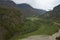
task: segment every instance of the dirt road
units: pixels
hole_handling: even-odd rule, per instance
[[[36,36],[32,36],[21,40],[50,40],[49,37],[50,36],[43,35],[45,36],[38,35]]]
[[[47,35],[39,35],[31,36],[27,38],[21,39],[22,40],[55,40],[57,39],[55,38],[60,36],[60,29],[59,32],[56,33],[51,36]]]

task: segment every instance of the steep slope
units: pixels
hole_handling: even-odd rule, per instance
[[[29,5],[29,4],[24,3],[22,4],[17,4],[17,7],[21,9],[22,9],[22,13],[24,13],[25,17],[37,16],[38,16],[43,13],[46,12],[45,10],[37,9],[34,8]]]
[[[54,10],[49,11],[42,15],[41,14],[42,17],[51,18],[60,18],[60,5],[57,6],[52,9]]]
[[[0,0],[0,5],[4,5],[8,7],[15,7],[17,5],[11,0]]]
[[[6,8],[6,6],[4,6],[0,5],[0,40],[7,40],[15,34],[19,32],[21,25],[19,25],[23,22],[21,21],[22,19],[21,15],[22,17],[20,10],[19,10],[15,8]]]

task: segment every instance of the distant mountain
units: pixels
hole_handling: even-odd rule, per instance
[[[31,8],[32,10],[32,7],[28,4],[24,3],[22,4],[17,4],[18,7],[23,9],[27,9]]]
[[[5,6],[7,7],[5,8],[10,8],[8,7],[12,8],[16,7],[20,9],[20,10],[24,15],[25,17],[38,16],[46,12],[45,10],[40,9],[36,9],[32,7],[28,4],[25,3],[21,4],[17,4],[15,3],[11,0],[0,0],[0,5]]]
[[[60,11],[60,5],[59,5],[55,7],[54,6],[54,11]]]
[[[60,18],[60,5],[57,6],[52,9],[54,10],[49,11],[42,15],[41,14],[42,17],[51,18]]]
[[[0,0],[0,5],[4,5],[10,7],[15,7],[17,5],[11,0]]]
[[[40,9],[36,9],[30,6],[29,4],[24,3],[22,4],[17,4],[17,7],[21,9],[23,14],[25,15],[25,17],[37,16],[42,15],[40,14],[47,12],[44,10]]]
[[[13,8],[15,8],[13,7],[19,8],[21,12],[22,12],[25,17],[38,16],[46,12],[45,10],[40,9],[36,9],[32,7],[28,4],[25,3],[21,4],[17,4],[15,3],[11,0],[0,0],[0,5],[5,6],[7,7],[5,8],[10,8],[8,7]]]

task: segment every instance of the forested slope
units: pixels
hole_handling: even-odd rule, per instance
[[[5,40],[6,38],[6,40],[10,38],[12,36],[17,32],[20,30],[21,25],[22,21],[21,23],[22,19],[22,16],[21,18],[22,14],[19,9],[13,8],[8,8],[5,6],[0,5],[0,40]]]

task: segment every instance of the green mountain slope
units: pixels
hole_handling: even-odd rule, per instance
[[[23,13],[19,12],[21,11],[16,8],[8,8],[5,6],[0,5],[0,33],[1,37],[0,35],[0,40],[7,40],[16,33],[18,33],[20,29],[22,21],[22,16],[21,18],[22,14]]]
[[[53,24],[58,21],[60,22],[60,19],[59,20],[52,20],[52,19],[43,19],[43,18],[36,18],[36,17],[31,17],[31,18],[28,17],[28,18],[26,18],[24,19],[24,17],[23,16],[24,14],[22,15],[21,10],[23,12],[26,11],[23,6],[23,10],[21,9],[20,10],[14,6],[12,7],[9,4],[11,3],[8,4],[7,2],[9,1],[5,1],[9,6],[7,6],[3,4],[3,5],[0,5],[0,40],[10,40],[11,39],[11,40],[17,40],[21,38],[23,38],[31,35],[51,35],[58,31],[59,28],[59,25]],[[60,10],[58,12],[58,9],[57,8],[51,11],[47,12],[47,14],[44,14],[44,17],[48,17],[48,18],[59,18],[60,17],[60,14],[59,14],[60,12],[59,12]],[[27,10],[30,16],[30,13],[32,13],[32,15],[34,15],[34,13],[36,13],[36,11],[38,11],[37,9],[36,10],[32,8],[29,7],[29,8],[27,8]],[[40,11],[38,12],[38,15]],[[10,0],[9,2],[11,2]],[[11,4],[11,5],[13,5]],[[29,9],[31,9],[29,10]],[[57,13],[59,13],[57,14]],[[23,21],[23,20],[25,20]],[[1,1],[0,2],[1,2]],[[3,2],[4,3],[4,2]],[[60,7],[59,7],[60,8]],[[33,10],[32,9],[33,9]],[[56,10],[57,9],[57,10]],[[24,10],[24,11],[23,11]],[[31,12],[30,11],[31,11]],[[45,12],[45,11],[44,11]],[[29,13],[30,12],[30,13]],[[36,14],[37,15],[37,14]],[[28,15],[27,16],[28,16]],[[23,22],[23,23],[22,23]]]
[[[19,40],[25,38],[29,36],[38,35],[51,35],[57,32],[58,32],[59,28],[59,25],[56,25],[54,20],[50,19],[46,19],[33,17],[29,17],[31,18],[27,18],[24,23],[24,27],[23,25],[22,28],[19,34],[11,38],[10,40]],[[57,21],[58,21],[58,20],[57,19]],[[23,30],[22,31],[22,29],[23,29]]]
[[[51,35],[55,33],[58,32],[59,29],[60,28],[60,25],[57,25],[56,23],[59,23],[60,24],[60,10],[59,9],[60,7],[59,7],[60,5],[59,5],[56,7],[53,10],[46,12],[45,14],[41,15],[42,17],[44,17],[44,18],[29,17],[25,20],[23,28],[21,29],[22,31],[21,32],[22,34],[17,35],[17,37],[16,36],[12,38],[11,40],[20,40],[21,38],[25,38],[25,37],[31,36],[31,35]],[[49,19],[46,19],[46,18],[49,18]],[[55,18],[55,19],[54,19]],[[23,29],[23,30],[22,29]]]

